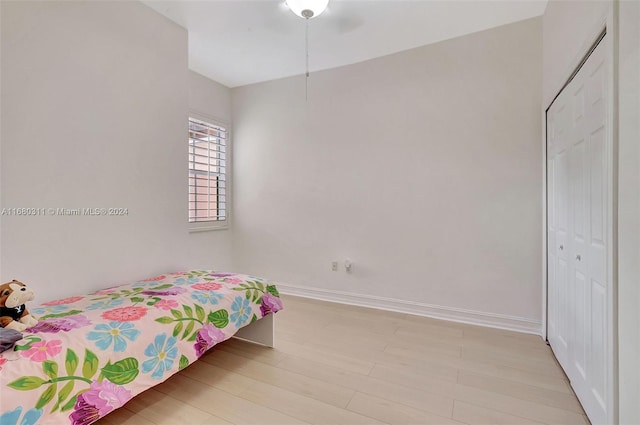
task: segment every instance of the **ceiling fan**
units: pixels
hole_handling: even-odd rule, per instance
[[[285,2],[292,12],[298,16],[303,18],[308,19],[318,16],[325,11],[328,5],[329,0],[286,0]]]
[[[306,22],[305,29],[305,100],[309,99],[308,98],[309,61],[308,35],[309,23],[309,19],[316,17],[326,10],[329,0],[285,0],[285,2],[292,12],[298,16],[305,19]]]

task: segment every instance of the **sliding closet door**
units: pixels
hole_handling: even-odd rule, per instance
[[[613,372],[613,349],[610,343],[613,315],[608,262],[612,227],[609,212],[611,161],[609,154],[611,140],[607,122],[608,116],[606,43],[603,39],[573,79],[563,90],[547,112],[548,134],[548,338],[555,355],[567,374],[575,391],[591,421],[598,424],[610,422],[612,407],[610,377]]]

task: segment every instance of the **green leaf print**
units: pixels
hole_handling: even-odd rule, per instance
[[[58,384],[54,383],[48,386],[48,387],[43,393],[37,401],[35,407],[35,409],[41,409],[53,399],[57,391],[57,385]]]
[[[42,341],[42,339],[34,336],[28,335],[30,336],[25,336],[24,339],[28,341],[27,343],[23,345],[19,345],[17,342],[15,346],[14,347],[14,351],[20,351],[29,350],[34,343]]]
[[[183,309],[187,317],[192,318],[193,318],[193,309],[190,307],[186,305],[183,305]]]
[[[182,354],[179,361],[179,370],[181,370],[185,368],[189,365],[189,361],[187,357],[183,354]]]
[[[280,295],[275,285],[267,285],[266,290],[269,293],[277,297],[280,297]]]
[[[82,374],[84,378],[88,379],[94,376],[98,368],[99,361],[97,357],[94,353],[87,349],[85,351],[85,356],[82,368]]]
[[[179,335],[183,328],[183,326],[184,326],[182,321],[181,321],[177,323],[176,324],[173,330],[173,336],[176,337]]]
[[[51,314],[39,317],[39,320],[44,320],[50,318],[57,318],[66,317],[79,314],[83,312],[83,310],[72,310],[67,312]]]
[[[101,370],[102,375],[111,382],[118,385],[124,385],[133,381],[139,373],[139,367],[138,360],[132,357],[129,357],[112,364],[109,361]]]
[[[75,384],[75,381],[68,381],[58,393],[57,401],[52,410],[52,412],[53,412],[60,408],[60,406],[66,399],[71,393]]]
[[[181,339],[185,339],[193,330],[195,326],[195,322],[194,321],[190,321],[187,325],[185,330],[181,338]]]
[[[79,360],[77,356],[73,350],[69,349],[67,349],[65,361],[65,369],[67,373],[67,375],[73,375],[75,372],[79,363]]]
[[[208,322],[213,324],[216,328],[223,328],[227,326],[229,322],[229,315],[227,310],[221,309],[214,312],[210,312],[208,316]]]
[[[199,305],[196,304],[195,307],[196,314],[196,318],[201,322],[203,322],[205,319],[206,313],[204,309],[204,308]]]
[[[43,371],[49,378],[53,379],[57,377],[58,375],[58,366],[56,362],[48,360],[47,360],[42,363]]]
[[[255,303],[257,303],[261,298],[263,293],[268,292],[263,283],[258,281],[248,281],[250,282],[240,284],[232,289],[236,291],[245,291],[245,298]],[[272,290],[273,291],[277,292],[274,287]]]
[[[12,388],[17,390],[24,391],[35,389],[43,385],[46,381],[43,379],[36,376],[25,376],[9,383],[8,386]]]
[[[79,391],[64,404],[60,410],[62,411],[60,412],[65,412],[70,410],[74,408],[75,404],[76,404],[77,398],[80,394],[86,391],[85,389]]]
[[[173,322],[174,320],[172,317],[164,316],[161,317],[154,320],[156,321],[163,324],[169,324]]]

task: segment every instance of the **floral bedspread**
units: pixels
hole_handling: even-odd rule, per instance
[[[77,296],[27,307],[39,321],[38,325],[24,332],[24,337],[13,349],[0,354],[0,425],[63,424],[90,424],[122,405],[136,395],[161,382],[199,358],[205,351],[235,334],[238,329],[283,308],[276,286],[261,279],[244,275],[198,270],[174,273],[100,291],[84,296]]]

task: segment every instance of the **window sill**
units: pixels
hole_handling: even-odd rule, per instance
[[[210,224],[205,224],[195,225],[190,225],[189,229],[188,230],[189,233],[195,233],[212,231],[223,230],[227,230],[229,229],[229,225],[227,223],[223,224]]]

